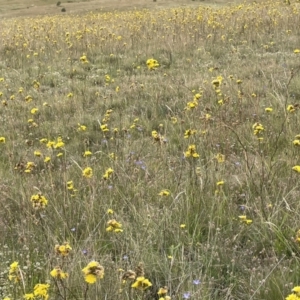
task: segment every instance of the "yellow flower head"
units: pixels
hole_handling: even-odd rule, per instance
[[[0,143],[5,143],[6,141],[5,137],[0,137]]]
[[[287,107],[287,111],[291,113],[295,112],[295,108],[294,105],[288,105]]]
[[[158,66],[159,68],[159,64],[158,61],[152,58],[150,59],[148,59],[146,63],[147,66],[149,70],[155,70]]]
[[[86,131],[87,127],[88,126],[82,125],[79,123],[78,122],[78,126],[77,131]]]
[[[102,279],[104,276],[104,267],[99,264],[99,263],[95,261],[91,261],[86,267],[82,269],[83,274],[84,272],[85,281],[90,284],[92,284],[96,282],[97,278]]]
[[[295,166],[291,169],[298,173],[300,173],[300,166],[298,165]]]
[[[247,219],[246,215],[242,215],[238,217],[241,223],[243,223],[247,225],[253,224],[251,223],[254,222],[250,219]]]
[[[157,195],[162,196],[169,196],[170,194],[170,192],[169,191],[164,189],[165,190],[163,190]]]
[[[80,61],[83,63],[89,63],[89,62],[86,55],[82,55],[80,58]]]
[[[264,132],[264,128],[263,125],[257,122],[258,123],[255,123],[252,127],[254,131],[254,133],[253,131],[254,135],[259,135],[263,130]]]
[[[165,285],[165,287],[160,288],[158,292],[156,293],[160,296],[163,296],[167,294],[168,293],[168,289]]]
[[[34,296],[35,297],[33,293],[27,293],[29,294],[25,294],[24,297],[25,300],[34,300]]]
[[[300,297],[300,286],[297,286],[293,288],[292,291],[293,293],[297,295],[297,297]]]
[[[193,135],[197,133],[197,130],[189,129],[187,130],[186,130],[184,134],[184,138],[186,138],[186,139]]]
[[[92,152],[88,150],[86,150],[83,155],[83,157],[87,157],[92,155]]]
[[[39,194],[32,195],[30,200],[32,203],[34,209],[39,209],[43,208],[42,209],[46,207],[48,203],[48,200],[43,195],[39,193]]]
[[[112,168],[108,168],[105,172],[104,176],[103,174],[103,179],[106,180],[113,174],[114,170]]]
[[[57,266],[57,267],[54,268],[50,273],[51,276],[58,279],[64,279],[68,277],[68,274],[64,272],[60,269],[61,268]]]
[[[30,112],[32,113],[30,114],[36,114],[38,112],[38,108],[32,108]]]
[[[47,300],[49,296],[48,295],[48,290],[50,286],[49,284],[36,284],[34,288],[34,289],[33,293],[35,297],[40,297]]]
[[[299,300],[300,298],[300,297],[299,297],[295,294],[291,294],[289,295],[284,299],[287,300]]]
[[[131,287],[139,290],[144,290],[151,286],[152,286],[152,284],[149,280],[144,277],[138,277],[135,282],[131,285]]]
[[[217,158],[215,159],[219,162],[217,163],[223,163],[225,160],[225,155],[224,155],[220,153],[218,153],[215,158]]]
[[[189,145],[187,151],[184,152],[184,156],[187,158],[199,158],[200,156],[196,151],[196,147],[193,143],[192,145]]]
[[[93,171],[91,167],[88,167],[84,169],[82,173],[83,177],[90,178],[92,178],[93,174]]]
[[[9,273],[8,277],[10,281],[14,281],[12,282],[17,283],[21,280],[21,276],[19,267],[19,263],[16,261],[14,261],[10,266]]]
[[[57,254],[63,256],[68,256],[70,252],[72,249],[68,242],[63,243],[65,244],[59,245],[55,245],[54,249],[56,253]]]
[[[107,232],[113,232],[118,233],[123,232],[122,228],[122,224],[118,222],[114,219],[107,221],[107,225],[108,227],[106,229]]]

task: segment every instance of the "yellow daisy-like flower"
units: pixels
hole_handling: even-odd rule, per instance
[[[167,294],[168,293],[168,289],[165,285],[165,287],[160,288],[157,293],[159,296],[163,296]]]
[[[5,137],[0,137],[0,143],[5,143],[6,141]]]
[[[158,61],[152,58],[150,59],[148,59],[146,63],[147,66],[149,70],[155,70],[158,66],[159,68],[159,64]]]
[[[86,157],[93,155],[92,154],[92,152],[88,150],[84,152],[83,156]]]
[[[19,263],[16,261],[14,261],[10,266],[9,273],[8,277],[10,281],[14,281],[12,282],[17,283],[21,280],[21,276],[19,267]]]
[[[297,139],[293,141],[293,145],[298,146],[300,146],[300,140],[298,139]]]
[[[199,158],[200,156],[196,151],[196,147],[193,143],[192,145],[189,145],[187,151],[184,152],[184,156],[187,158],[191,157],[192,158]]]
[[[40,151],[39,150],[35,150],[34,152],[34,156],[40,157],[42,155]]]
[[[86,131],[87,127],[88,126],[82,125],[79,123],[78,122],[78,126],[77,131]]]
[[[43,195],[39,193],[39,194],[32,195],[30,200],[32,203],[34,209],[38,209],[42,208],[42,209],[46,207],[48,203],[48,200]]]
[[[83,274],[84,272],[85,281],[90,284],[94,284],[97,280],[97,278],[102,279],[104,276],[104,267],[99,264],[99,263],[95,261],[91,261],[86,267],[82,269]]]
[[[184,134],[184,138],[186,139],[193,135],[197,133],[197,130],[189,129],[187,130],[186,130]]]
[[[56,253],[57,254],[63,256],[68,256],[70,252],[72,249],[68,242],[63,243],[65,244],[59,245],[55,245],[54,249]]]
[[[300,166],[298,165],[297,165],[293,167],[292,170],[298,173],[300,173]]]
[[[300,296],[300,286],[297,286],[293,288],[292,291],[292,292],[298,296],[299,298]]]
[[[49,298],[48,291],[48,290],[50,286],[49,284],[36,284],[34,288],[34,289],[33,293],[35,297],[41,297],[43,299],[47,300]]]
[[[82,173],[83,177],[90,178],[92,178],[93,174],[93,171],[91,167],[88,167],[84,169]]]
[[[30,114],[36,114],[38,112],[38,108],[32,108],[30,112],[32,113]]]
[[[89,62],[86,55],[82,55],[80,58],[80,61],[83,63],[89,63]]]
[[[113,174],[114,170],[112,168],[108,168],[105,172],[104,176],[103,174],[103,179],[106,180]]]
[[[50,273],[51,276],[58,279],[64,279],[68,277],[68,273],[63,272],[60,267],[58,267],[58,266],[54,268]]]
[[[144,290],[150,287],[151,285],[152,287],[152,283],[149,280],[144,277],[140,276],[142,277],[137,277],[136,281],[131,285],[131,287],[139,290]]]
[[[163,190],[157,195],[162,196],[169,196],[170,194],[170,192],[169,191],[164,189],[165,190]]]
[[[251,223],[254,222],[250,219],[247,219],[246,215],[242,215],[238,217],[241,223],[243,223],[247,225],[253,224]]]
[[[299,300],[300,299],[297,295],[293,294],[288,295],[285,299],[286,300]]]
[[[52,159],[48,156],[47,155],[44,159],[45,164],[46,163],[50,161]]]
[[[273,108],[269,107],[267,107],[266,109],[265,107],[265,112],[269,113],[273,111]]]
[[[107,221],[107,225],[108,227],[106,229],[107,232],[113,232],[118,233],[123,232],[122,225],[122,224],[118,222],[114,219]]]
[[[291,113],[294,112],[295,112],[295,108],[294,105],[288,105],[287,107],[287,111]]]
[[[257,122],[258,123],[255,123],[252,127],[254,131],[254,133],[253,131],[254,135],[259,135],[263,130],[264,132],[264,128],[263,125]]]
[[[224,155],[220,153],[218,153],[215,158],[217,158],[215,159],[219,162],[217,163],[223,163],[225,160],[225,155]]]
[[[29,294],[25,294],[24,297],[25,300],[34,300],[34,296],[35,297],[33,293],[27,293]]]

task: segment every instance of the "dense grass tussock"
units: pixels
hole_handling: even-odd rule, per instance
[[[152,299],[245,299],[259,300],[300,299],[298,289],[290,290],[299,284],[300,248],[299,202],[300,142],[299,116],[300,76],[300,4],[270,1],[215,8],[201,6],[197,9],[183,8],[165,10],[95,13],[24,19],[0,20],[0,93],[1,97],[0,156],[1,299]]]

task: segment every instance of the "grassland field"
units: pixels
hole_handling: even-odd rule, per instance
[[[165,0],[149,1],[108,0],[98,1],[0,1],[0,299],[7,300],[171,300],[188,299],[205,300],[300,300],[300,294],[300,155],[300,2],[293,0],[246,1],[242,2]]]

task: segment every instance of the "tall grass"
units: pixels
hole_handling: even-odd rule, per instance
[[[300,53],[299,4],[269,1],[216,8],[205,7],[97,13],[44,17],[9,19],[0,22],[0,88],[2,104],[0,118],[0,163],[1,281],[1,298],[21,299],[26,295],[27,299],[96,299],[233,299],[272,300],[285,299],[292,287],[299,285],[299,169],[299,135]],[[52,277],[49,273],[56,267],[69,274],[67,278]],[[97,270],[84,269],[93,260],[101,263]],[[37,289],[36,284],[50,284],[44,293]],[[97,280],[94,284],[88,283],[87,273]],[[160,66],[150,65],[148,59],[155,59]],[[158,294],[161,287],[167,287],[167,292]]]

